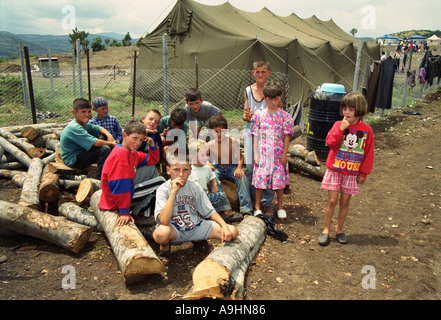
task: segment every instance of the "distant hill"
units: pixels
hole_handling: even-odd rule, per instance
[[[409,30],[407,31],[402,31],[394,33],[391,33],[392,36],[396,36],[401,38],[403,39],[410,36],[417,34],[418,34],[424,37],[428,38],[435,34],[436,35],[439,37],[441,37],[441,31],[439,30],[434,31],[430,30]]]
[[[71,52],[72,50],[68,35],[50,35],[28,34],[15,34],[4,31],[0,31],[0,57],[7,57],[9,58],[13,55],[19,56],[19,40],[22,40],[23,45],[28,47],[30,54],[43,55],[47,54],[47,48],[50,47],[51,53],[64,53]],[[109,32],[108,33],[90,34],[88,35],[89,43],[89,47],[95,37],[101,37],[102,40],[109,39],[111,43],[115,40],[119,42],[119,44],[126,34],[121,34]],[[133,44],[137,39],[132,39]]]

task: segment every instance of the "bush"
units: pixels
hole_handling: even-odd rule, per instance
[[[13,76],[10,74],[0,74],[0,104],[15,102],[22,102],[23,97],[23,93],[22,82],[21,78],[17,76]]]

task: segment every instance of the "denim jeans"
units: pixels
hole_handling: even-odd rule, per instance
[[[251,199],[250,190],[250,185],[248,179],[244,174],[241,179],[234,177],[234,172],[237,167],[238,166],[234,164],[230,165],[223,165],[215,164],[215,173],[219,181],[221,181],[225,179],[230,181],[236,183],[238,196],[240,205],[240,212],[244,213],[245,212],[252,212],[252,208],[253,208]],[[223,191],[222,185],[218,186],[219,191]]]
[[[216,212],[220,213],[231,209],[231,205],[226,195],[223,191],[219,191],[219,192],[208,193],[207,196],[216,211]]]

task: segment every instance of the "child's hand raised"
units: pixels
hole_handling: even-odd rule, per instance
[[[342,121],[340,125],[340,130],[343,131],[347,129],[350,125],[350,124],[346,116],[345,116]]]
[[[183,185],[184,187],[184,180],[182,178],[178,177],[170,181],[172,191],[173,191],[177,192]]]
[[[154,147],[155,145],[155,143],[153,139],[149,137],[146,137],[145,141],[147,141],[145,142],[151,146],[149,147]]]

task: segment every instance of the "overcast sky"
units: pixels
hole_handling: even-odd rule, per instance
[[[131,38],[137,38],[158,25],[173,7],[177,0],[52,0],[0,0],[0,31],[6,31],[18,34],[36,33],[41,34],[68,34],[75,26],[90,33],[113,32],[123,34],[130,32]],[[230,4],[244,11],[256,12],[265,7],[280,16],[287,16],[294,13],[301,18],[307,18],[315,14],[321,20],[333,19],[335,23],[348,33],[353,27],[359,31],[355,36],[362,37],[367,36],[374,37],[405,30],[418,29],[441,30],[440,16],[441,0],[372,0],[368,1],[360,0],[353,1],[347,0],[315,0],[311,1],[299,0],[229,0]],[[227,0],[197,0],[201,3],[212,5],[222,4]]]

